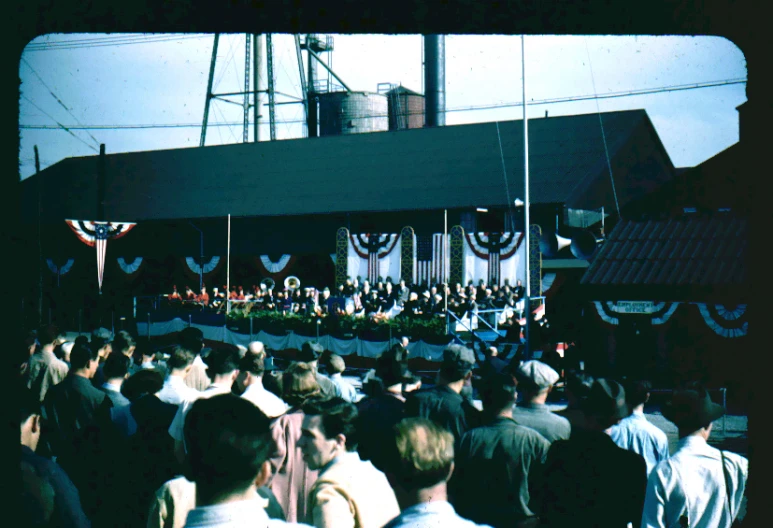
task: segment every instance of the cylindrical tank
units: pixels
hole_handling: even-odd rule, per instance
[[[389,131],[388,107],[387,95],[364,92],[331,92],[317,95],[319,102],[319,116],[320,136],[325,136]]]
[[[426,127],[445,126],[445,121],[445,42],[444,35],[424,35],[425,84],[426,104]]]
[[[402,86],[399,86],[387,92],[389,107],[389,130],[421,128],[424,126],[425,116],[425,100],[424,96]]]

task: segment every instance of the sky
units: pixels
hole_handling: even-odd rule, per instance
[[[66,158],[96,155],[102,142],[110,153],[199,147],[214,36],[205,34],[175,35],[145,34],[57,34],[38,37],[26,47],[19,65],[21,89],[19,124],[21,133],[20,179],[35,173],[33,146],[38,146],[42,170]],[[645,108],[675,167],[693,167],[739,141],[737,108],[745,99],[746,62],[742,53],[732,42],[720,37],[526,36],[525,59],[528,117],[582,114]],[[522,53],[520,36],[464,36],[446,35],[446,125],[522,119]],[[422,37],[418,35],[334,35],[334,51],[321,56],[352,90],[376,92],[379,83],[401,84],[423,94]],[[213,86],[213,93],[244,91],[245,35],[220,36]],[[216,100],[211,103],[206,146],[243,142],[243,107]],[[302,93],[293,35],[273,35],[275,91],[300,97]],[[304,137],[303,110],[301,104],[281,104],[276,107],[276,137],[280,140]],[[602,96],[717,82],[729,83],[719,86],[608,98]],[[548,99],[587,97],[587,100],[545,104]],[[267,110],[265,124],[260,130],[261,140],[269,140]],[[277,102],[289,102],[293,99],[277,94]],[[189,125],[172,128],[159,125]],[[328,76],[320,66],[322,79]]]

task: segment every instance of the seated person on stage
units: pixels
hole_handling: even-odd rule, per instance
[[[205,286],[202,286],[201,291],[201,295],[197,296],[196,300],[201,303],[205,306],[208,306],[210,301],[210,297],[207,291]]]
[[[173,292],[167,298],[171,301],[178,301],[182,300],[182,297],[179,293],[176,286],[177,285],[173,285]]]
[[[185,299],[188,300],[196,300],[196,295],[191,289],[189,286],[186,286]]]

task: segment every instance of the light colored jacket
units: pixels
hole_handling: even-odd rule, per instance
[[[47,349],[44,349],[31,355],[28,364],[26,373],[27,379],[27,386],[32,392],[42,402],[45,398],[46,394],[50,388],[64,380],[69,371],[68,365],[56,357],[53,352]]]
[[[379,471],[369,462],[361,461],[357,452],[348,452],[336,458],[331,464],[321,471],[309,494],[308,523],[318,528],[380,528],[400,514],[400,509],[393,491],[383,473]]]
[[[203,391],[207,389],[211,383],[211,381],[206,373],[206,365],[199,355],[195,357],[191,370],[185,378],[185,384],[190,387],[198,391]]]

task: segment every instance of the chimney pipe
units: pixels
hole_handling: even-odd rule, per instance
[[[445,126],[445,35],[424,35],[425,87],[425,127]]]

